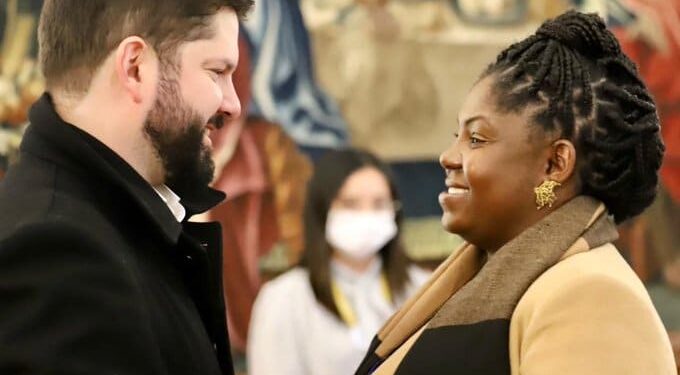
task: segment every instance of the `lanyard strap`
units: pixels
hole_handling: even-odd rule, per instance
[[[336,307],[341,318],[348,326],[352,327],[357,324],[357,317],[355,312],[344,293],[342,291],[340,287],[335,281],[331,281],[331,288],[332,294]],[[381,291],[386,301],[391,302],[392,298],[388,282],[385,274],[383,271],[380,276],[380,283]]]

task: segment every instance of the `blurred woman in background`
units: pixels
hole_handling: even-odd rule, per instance
[[[354,150],[330,151],[316,163],[314,175],[309,183],[305,214],[305,250],[300,266],[264,285],[254,305],[248,342],[248,374],[253,375],[343,375],[351,373],[361,360],[376,332],[401,303],[427,278],[427,273],[409,264],[399,236],[402,218],[397,190],[387,166],[370,153]]]

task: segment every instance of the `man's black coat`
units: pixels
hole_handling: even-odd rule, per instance
[[[0,374],[232,374],[221,279],[221,240],[219,224],[179,223],[151,186],[120,157],[90,135],[61,120],[53,108],[49,95],[44,95],[31,109],[29,126],[22,142],[19,162],[9,171],[0,185]],[[206,187],[192,191],[177,191],[188,216],[208,209],[224,199],[223,194]],[[102,116],[111,109],[101,108]]]

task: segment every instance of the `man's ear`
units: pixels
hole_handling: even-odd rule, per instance
[[[129,36],[122,41],[118,46],[115,52],[115,73],[120,85],[136,104],[142,102],[146,93],[145,86],[152,84],[154,78],[152,72],[155,68],[155,54],[150,46],[141,38],[137,36]]]
[[[571,141],[564,139],[560,139],[555,141],[554,141],[550,147],[550,153],[546,172],[549,179],[563,184],[573,176],[576,168],[576,152],[575,147]]]

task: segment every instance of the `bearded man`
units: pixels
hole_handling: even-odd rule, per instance
[[[238,60],[238,23],[252,5],[252,0],[45,0],[39,26],[40,60],[48,89],[29,111],[30,125],[21,144],[20,160],[7,174],[0,188],[0,374],[233,374],[221,282],[221,249],[219,224],[188,223],[187,219],[212,207],[224,199],[224,195],[208,187],[213,175],[210,134],[241,112],[231,77]]]

